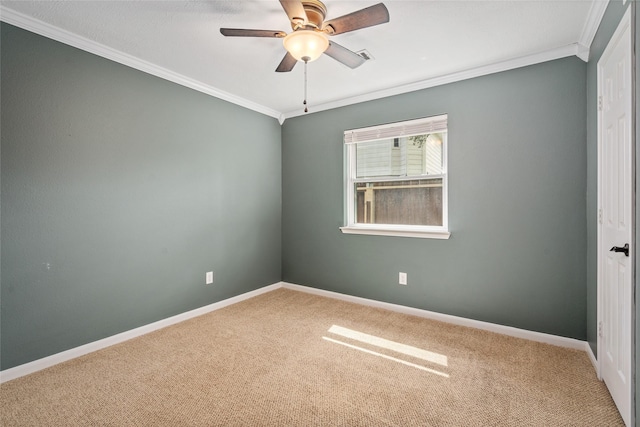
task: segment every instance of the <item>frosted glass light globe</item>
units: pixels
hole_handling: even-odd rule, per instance
[[[310,62],[315,60],[328,48],[329,44],[327,36],[323,33],[312,30],[298,30],[289,34],[284,38],[283,43],[285,48],[296,60]]]

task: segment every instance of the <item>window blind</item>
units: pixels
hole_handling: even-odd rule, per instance
[[[400,137],[404,137],[447,131],[447,114],[442,115],[402,122],[374,126],[360,129],[348,130],[344,132],[344,144],[352,144]]]

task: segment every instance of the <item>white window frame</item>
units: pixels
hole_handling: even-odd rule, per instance
[[[344,190],[345,198],[345,226],[339,228],[344,234],[357,234],[442,239],[448,239],[451,234],[448,228],[448,136],[447,114],[437,116],[344,131],[345,151],[344,155],[345,161]],[[357,143],[426,134],[427,133],[444,133],[442,156],[443,165],[442,174],[434,175],[419,175],[403,177],[385,177],[375,178],[375,182],[416,180],[421,179],[442,179],[442,226],[405,225],[389,224],[362,224],[356,223],[355,184],[359,182],[367,182],[373,180],[369,178],[362,179],[356,178],[356,147]]]

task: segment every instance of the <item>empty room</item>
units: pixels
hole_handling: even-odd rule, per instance
[[[638,91],[638,7],[634,0],[459,0],[450,1],[360,0],[0,1],[0,424],[4,426],[334,426],[634,426],[638,417],[636,270]]]

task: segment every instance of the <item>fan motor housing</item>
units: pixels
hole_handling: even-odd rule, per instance
[[[322,29],[322,25],[324,21],[327,11],[326,7],[321,1],[317,0],[302,0],[303,7],[307,16],[307,25],[317,29]],[[300,23],[292,21],[291,25],[294,30],[298,28]]]

